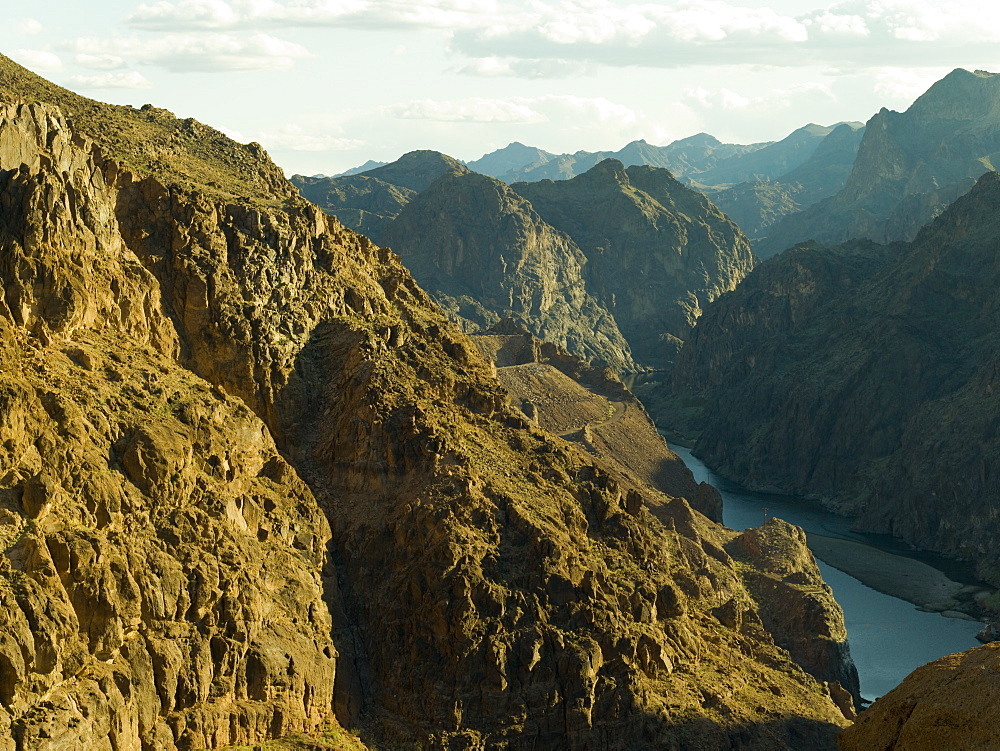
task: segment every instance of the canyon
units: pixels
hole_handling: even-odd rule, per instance
[[[166,749],[245,745],[292,735],[320,740],[341,728],[358,729],[363,743],[395,748],[684,747],[829,748],[851,715],[852,679],[841,615],[795,528],[775,523],[737,535],[695,510],[705,494],[679,466],[657,491],[583,447],[535,425],[497,380],[497,364],[443,314],[391,251],[352,231],[301,198],[257,144],[237,144],[211,128],[154,107],[119,107],[83,99],[0,57],[0,185],[3,303],[0,308],[2,420],[0,674],[0,748]]]

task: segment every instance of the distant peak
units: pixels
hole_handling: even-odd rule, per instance
[[[972,72],[958,68],[936,82],[910,106],[906,113],[919,117],[952,120],[968,120],[986,116],[995,117],[1000,109],[1000,75],[983,71]]]
[[[628,177],[623,162],[615,158],[605,158],[588,170],[574,179],[586,181],[596,180],[603,181],[609,178],[619,183],[628,182]]]
[[[711,146],[722,145],[722,142],[718,139],[710,134],[703,132],[675,141],[675,144],[708,145]]]

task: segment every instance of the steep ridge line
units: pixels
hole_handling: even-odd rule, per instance
[[[3,212],[5,306],[0,307],[8,384],[3,498],[17,541],[0,559],[5,606],[0,612],[0,720],[28,746],[59,732],[64,744],[175,749],[249,743],[332,722],[334,710],[347,727],[362,724],[382,745],[481,748],[742,743],[757,748],[829,747],[845,716],[824,685],[809,677],[779,645],[807,637],[831,655],[845,655],[843,627],[832,607],[814,634],[781,629],[744,578],[781,562],[743,545],[748,568],[738,568],[726,551],[735,535],[703,518],[679,495],[661,510],[666,526],[644,508],[642,488],[620,482],[595,458],[535,427],[513,408],[475,345],[445,319],[392,255],[302,202],[238,202],[124,169],[78,135],[54,107],[21,104],[4,124],[2,200],[24,212]],[[768,530],[807,578],[819,575],[791,529]],[[41,351],[42,374],[58,366],[60,382],[18,380],[32,351]],[[59,681],[73,689],[52,706],[37,703]],[[82,417],[65,393],[94,391]],[[826,682],[833,666],[798,656]]]

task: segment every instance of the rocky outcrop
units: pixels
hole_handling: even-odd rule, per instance
[[[279,453],[265,426],[250,410],[175,363],[181,343],[162,307],[158,283],[121,241],[114,195],[130,180],[48,106],[23,104],[0,107],[0,268],[5,290],[0,312],[0,548],[0,735],[3,748],[189,748],[244,743],[286,732],[314,730],[330,721],[336,657],[319,574],[331,532],[311,492]]]
[[[985,172],[992,169],[1000,147],[1000,76],[982,71],[971,73],[959,68],[935,84],[903,113],[883,109],[868,121],[850,177],[844,187],[834,195],[775,224],[765,239],[755,245],[755,250],[763,259],[805,240],[837,243],[857,237],[882,242],[914,239],[920,228],[966,191]]]
[[[470,330],[487,328],[505,316],[517,319],[540,338],[620,372],[636,369],[628,346],[609,311],[590,294],[582,276],[587,259],[571,239],[543,221],[528,202],[499,180],[464,170],[443,175],[409,204],[382,236],[383,241],[398,252],[413,275],[454,317],[471,323]]]
[[[578,444],[605,464],[623,484],[650,488],[646,501],[655,516],[658,508],[676,496],[684,497],[693,508],[718,523],[722,523],[722,497],[710,484],[696,482],[681,458],[670,450],[640,402],[608,368],[598,368],[548,342],[539,341],[512,319],[506,319],[484,333],[471,337],[477,346],[496,365],[499,379],[510,395],[512,405],[522,410],[533,423]]]
[[[998,238],[994,219],[1000,200],[1000,178],[988,172],[973,190],[922,231],[914,243],[885,247],[863,242],[834,248],[797,248],[762,264],[735,293],[719,301],[700,322],[675,371],[667,415],[697,402],[701,407],[686,414],[702,431],[695,450],[723,473],[753,487],[810,496],[855,517],[861,529],[898,536],[913,545],[976,561],[981,576],[998,581],[992,505],[997,489],[989,458],[997,451],[994,422],[999,418],[991,395],[996,369],[998,268],[993,250]]]
[[[285,190],[270,199],[194,189],[189,179],[168,180],[169,162],[146,173],[123,140],[92,146],[50,106],[13,105],[0,132],[4,306],[0,306],[2,442],[0,593],[0,716],[9,748],[198,748],[250,743],[340,720],[377,737],[380,747],[468,748],[663,747],[829,748],[845,719],[827,692],[776,645],[724,544],[734,535],[693,511],[680,493],[654,517],[643,502],[644,488],[618,480],[597,458],[536,427],[514,408],[476,347],[442,315],[394,256]],[[116,110],[99,110],[85,134],[100,139]],[[200,151],[177,141],[177,161],[188,166]],[[156,138],[180,127],[158,114]],[[238,186],[239,163],[217,183]],[[34,89],[63,100],[57,89],[35,82]],[[197,163],[223,165],[218,153]],[[269,174],[266,162],[246,174]]]
[[[572,237],[588,259],[584,270],[588,291],[612,313],[637,362],[662,367],[673,359],[678,347],[709,302],[734,287],[751,269],[754,261],[749,244],[737,226],[730,221],[701,194],[682,186],[666,170],[647,167],[624,168],[620,161],[606,160],[585,174],[568,181],[514,184],[514,189],[529,200],[545,221]]]
[[[742,572],[748,588],[762,605],[760,612],[764,625],[782,647],[813,676],[831,686],[832,697],[852,720],[853,706],[861,700],[858,672],[851,658],[842,610],[835,600],[831,589],[824,581],[801,528],[772,517],[762,527],[748,529],[729,543],[727,550],[736,560],[747,565]],[[846,693],[850,700],[841,697]]]
[[[942,658],[917,669],[897,687],[879,699],[859,716],[856,724],[842,733],[838,740],[841,751],[886,751],[903,748],[914,751],[934,751],[945,748],[977,750],[985,751],[996,747],[996,729],[1000,720],[994,698],[1000,686],[1000,644],[992,644]]]

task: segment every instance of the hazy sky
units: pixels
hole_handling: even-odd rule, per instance
[[[91,2],[0,0],[0,51],[51,80],[95,99],[137,105],[150,102],[222,129],[241,141],[259,140],[288,173],[334,173],[372,159],[389,161],[410,150],[429,147],[468,161],[515,140],[555,151],[615,149],[639,137],[659,146],[704,130],[728,142],[774,141],[803,124],[867,119],[882,106],[902,110],[933,82],[955,67],[1000,71],[1000,4],[993,2],[903,2],[896,0],[851,0],[847,2],[699,0],[628,3],[611,0],[556,2],[511,0],[95,0]]]

